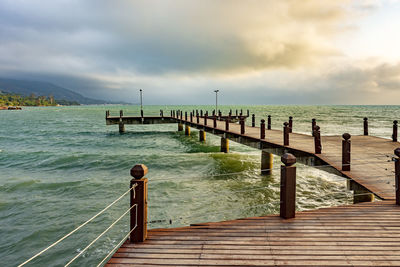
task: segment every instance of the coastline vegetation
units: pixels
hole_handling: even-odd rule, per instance
[[[23,106],[48,106],[71,105],[80,105],[79,103],[75,101],[61,100],[55,100],[53,95],[47,96],[35,96],[33,93],[29,96],[25,96],[3,92],[0,91],[0,107]]]

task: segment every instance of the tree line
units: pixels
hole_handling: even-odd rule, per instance
[[[55,100],[54,96],[50,95],[51,96],[36,96],[33,93],[29,96],[24,96],[17,94],[13,94],[5,92],[0,92],[0,106],[46,106],[69,105],[80,105],[79,103],[75,101],[61,100]]]

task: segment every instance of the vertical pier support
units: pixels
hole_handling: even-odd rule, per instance
[[[271,130],[272,124],[271,115],[268,115],[268,119],[267,128],[269,130]]]
[[[364,120],[363,127],[364,131],[364,135],[367,136],[368,136],[368,118],[366,117],[362,120]]]
[[[289,126],[288,124],[289,129],[289,133],[292,133],[293,125],[293,118],[291,115],[289,118]]]
[[[244,133],[245,135],[245,122],[243,117],[241,117],[240,120],[240,126],[242,136]]]
[[[183,125],[180,121],[178,124],[178,131],[183,131]]]
[[[399,121],[395,120],[393,122],[393,129],[392,138],[393,142],[397,142],[398,140],[398,122]]]
[[[342,136],[344,140],[342,140],[342,170],[345,171],[350,171],[351,155],[351,139],[350,141],[351,135],[348,133],[344,133]]]
[[[286,122],[284,123],[283,132],[283,140],[284,146],[289,146],[289,128],[288,124],[289,126],[288,122]]]
[[[190,136],[190,126],[189,126],[185,124],[185,134],[186,136]]]
[[[121,121],[123,120],[120,120],[119,125],[119,133],[124,133],[125,131],[125,126],[123,122]]]
[[[261,174],[264,175],[268,175],[272,173],[273,163],[273,154],[263,150],[261,152]]]
[[[229,131],[229,125],[230,117],[228,117],[225,121],[225,130],[228,131]]]
[[[130,243],[139,242],[144,242],[147,237],[147,201],[148,183],[148,179],[144,177],[147,174],[148,170],[145,165],[141,164],[142,165],[136,165],[131,169],[130,174],[135,178],[130,181],[130,187],[136,186],[131,190],[130,195],[130,203],[131,207],[135,205],[137,206],[130,210],[130,229],[136,228],[130,234]]]
[[[313,136],[314,136],[315,153],[316,154],[321,154],[322,150],[321,139],[320,131],[320,127],[316,125],[314,128]]]
[[[199,141],[202,142],[206,141],[206,132],[204,130],[200,130],[199,133]]]
[[[296,217],[295,216],[296,189],[296,167],[292,165],[296,164],[296,157],[289,153],[285,153],[281,158],[281,162],[285,164],[281,166],[281,172],[280,205],[280,217],[287,219]]]
[[[348,189],[353,191],[353,203],[355,204],[363,202],[373,202],[375,198],[374,194],[367,190],[366,189],[355,182],[351,180],[349,180],[347,181]]]
[[[229,151],[229,139],[224,137],[222,137],[221,140],[221,152],[228,153]]]
[[[395,166],[395,185],[396,205],[400,205],[400,148],[398,148],[394,150],[394,154],[398,157],[396,158],[394,158]]]

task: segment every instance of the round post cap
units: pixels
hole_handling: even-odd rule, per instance
[[[394,120],[393,123],[396,124],[399,122],[396,120]]]
[[[283,163],[287,166],[291,166],[296,163],[296,158],[293,154],[289,153],[285,153],[281,158],[282,163]]]
[[[261,123],[265,123],[265,120],[263,119],[262,118]]]
[[[364,120],[368,120],[368,118],[366,117],[364,117]]]
[[[284,126],[288,126],[290,124],[288,122],[284,122]]]
[[[400,157],[400,148],[398,148],[394,150],[394,154],[399,157]]]
[[[268,115],[269,119],[271,116],[272,115]]]
[[[317,120],[315,119],[314,117],[312,120],[313,122]]]
[[[135,178],[136,179],[140,179],[145,176],[148,172],[148,167],[143,164],[137,164],[139,165],[135,165],[130,171],[131,176]]]
[[[342,135],[343,139],[348,140],[352,137],[351,136],[349,133],[345,133]]]
[[[289,116],[289,119],[293,119],[293,117],[291,116]]]
[[[316,132],[317,131],[321,130],[320,129],[320,128],[317,124],[315,127]]]

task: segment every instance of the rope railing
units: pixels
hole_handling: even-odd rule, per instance
[[[30,262],[51,248],[55,246],[70,236],[89,223],[102,214],[106,211],[121,199],[133,189],[137,187],[135,186],[137,185],[133,186],[119,197],[116,199],[102,210],[80,225],[73,230],[56,241],[30,258],[17,266],[19,267],[23,266],[26,264]],[[133,192],[135,191],[134,189]]]

